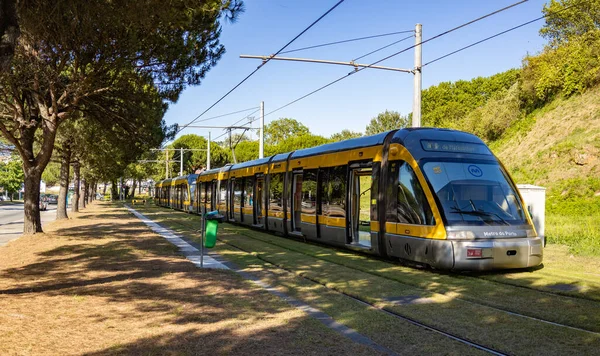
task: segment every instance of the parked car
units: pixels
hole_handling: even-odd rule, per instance
[[[39,207],[40,211],[46,211],[48,207],[47,197],[41,197],[39,203]]]
[[[48,203],[51,204],[57,204],[57,202],[58,196],[56,195],[50,195],[46,196],[48,197]]]

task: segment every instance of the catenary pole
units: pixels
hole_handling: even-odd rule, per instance
[[[261,101],[260,106],[260,119],[259,138],[259,158],[264,158],[264,101]]]
[[[169,164],[168,161],[168,149],[165,149],[165,179],[167,179],[169,178],[168,169]]]
[[[421,127],[421,100],[422,78],[422,44],[421,46],[422,38],[422,24],[416,24],[415,29],[415,55],[414,60],[415,64],[414,71],[414,91],[413,104],[412,123],[412,127]]]
[[[180,149],[180,176],[183,176],[183,157],[184,151],[183,147],[181,148]]]
[[[211,158],[210,145],[211,147],[211,133],[209,130],[208,136],[207,153],[207,170],[210,170],[211,168],[210,164]]]

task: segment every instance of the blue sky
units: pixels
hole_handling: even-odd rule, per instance
[[[176,104],[171,104],[165,118],[168,124],[178,123],[182,125],[195,118],[259,65],[260,60],[240,59],[239,54],[269,55],[275,52],[339,0],[245,0],[245,11],[234,24],[224,23],[221,38],[227,52],[199,86],[187,88]],[[353,38],[413,29],[416,23],[422,23],[424,40],[453,27],[516,2],[516,0],[424,0],[417,1],[384,0],[347,0],[287,48],[291,49]],[[281,117],[293,118],[308,126],[312,133],[328,136],[344,129],[363,132],[370,119],[386,110],[395,110],[404,114],[412,111],[413,74],[367,69],[265,118],[266,123]],[[350,72],[351,67],[281,61],[271,61],[245,83],[202,117],[206,118],[257,106],[264,100],[266,113]],[[537,34],[543,24],[542,20],[481,44],[425,67],[423,71],[423,89],[444,81],[452,81],[490,75],[520,66],[523,58],[528,53],[536,53],[542,49],[546,41]],[[423,63],[461,47],[540,16],[545,0],[530,0],[525,3],[423,45]],[[325,47],[292,53],[287,56],[348,61],[407,36],[401,34],[391,36]],[[412,38],[358,61],[369,64],[407,47],[415,42]],[[413,49],[379,64],[393,67],[412,68],[414,59]],[[243,113],[203,122],[202,125],[228,126],[244,117]],[[185,129],[181,134],[193,133],[208,136],[208,129]],[[222,133],[222,129],[210,129],[213,139]]]

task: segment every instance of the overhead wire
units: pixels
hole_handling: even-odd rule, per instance
[[[538,21],[546,18],[550,15],[556,14],[575,6],[577,4],[573,4],[562,9],[551,14],[547,14],[526,22],[495,34],[460,48],[456,50],[434,59],[429,61],[422,65],[422,67],[426,66],[433,63],[450,56],[472,47],[507,33],[525,26]]]
[[[251,110],[259,108],[260,107],[251,107],[253,108],[249,108],[237,111],[224,114],[212,117],[197,121],[199,124],[199,122],[203,122],[218,118],[219,118],[236,114]]]
[[[275,53],[262,62],[258,67],[227,92],[200,114],[193,120],[186,124],[175,133],[177,134],[187,127],[195,122],[202,116],[220,102],[241,85],[265,65],[269,62],[271,58],[279,54],[292,43],[296,40],[316,24],[342,3],[346,0],[339,0],[338,2],[318,18],[286,44]]]
[[[234,126],[239,123],[255,114],[256,113],[261,109],[259,107],[258,109],[232,124],[229,126]],[[215,141],[219,138],[223,136],[229,132],[227,131],[224,132],[224,133],[210,140]],[[255,121],[258,119],[254,119],[254,120],[248,122],[250,123]]]
[[[361,59],[370,55],[378,52],[382,50],[390,47],[397,44],[402,42],[406,40],[414,37],[414,35],[412,35],[393,42],[387,45],[374,50],[363,55],[352,60],[354,62],[355,62]]]
[[[425,40],[410,46],[374,62],[365,67],[358,68],[349,73],[302,96],[286,104],[275,109],[264,115],[267,116],[272,114],[301,100],[318,92],[347,78],[352,75],[362,71],[382,62],[416,47],[441,37],[462,28],[479,21],[529,1],[527,0],[522,0],[487,14],[445,31]]]
[[[413,30],[408,30],[404,31],[400,31],[381,34],[351,39],[343,40],[316,45],[285,51],[280,52],[280,54],[290,53],[305,50],[333,45],[363,40],[382,37],[400,34],[408,33],[412,32],[412,33],[416,32]]]

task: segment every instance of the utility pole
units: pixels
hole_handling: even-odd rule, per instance
[[[421,101],[422,79],[422,44],[421,46],[422,38],[422,24],[416,24],[415,29],[415,53],[414,60],[415,64],[414,71],[414,93],[413,102],[412,123],[412,127],[421,127]]]
[[[211,169],[210,164],[211,156],[210,152],[211,138],[211,134],[209,130],[208,136],[207,153],[207,170],[209,170]]]
[[[183,176],[183,157],[184,151],[183,147],[181,148],[180,149],[180,176]]]
[[[259,159],[264,158],[264,101],[261,101],[260,106],[260,119],[259,138]]]
[[[169,166],[168,153],[168,149],[165,149],[165,179],[168,179],[169,177]]]
[[[232,130],[233,129],[229,128],[229,143],[230,149],[232,153],[232,157],[234,165],[235,164],[237,164],[237,161],[235,155],[234,149],[232,145]]]

